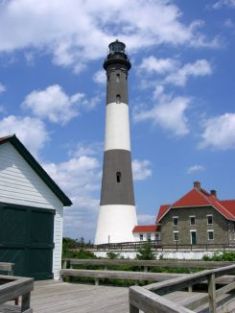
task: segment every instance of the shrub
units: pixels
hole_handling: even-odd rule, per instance
[[[138,250],[137,257],[135,257],[139,260],[154,260],[155,258],[154,254],[152,250],[151,244],[149,241],[144,243],[143,244]]]

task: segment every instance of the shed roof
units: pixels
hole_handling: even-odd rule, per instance
[[[14,147],[20,154],[25,160],[34,170],[44,182],[61,201],[62,202],[64,206],[68,206],[73,205],[71,201],[55,182],[47,173],[26,148],[17,137],[16,135],[11,135],[9,136],[1,137],[0,140],[0,145],[2,145],[6,143],[11,143]]]

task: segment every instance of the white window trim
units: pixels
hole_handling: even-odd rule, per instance
[[[207,230],[208,236],[208,241],[213,241],[214,239],[214,230]],[[213,239],[209,239],[209,232],[212,232],[213,234]]]
[[[173,231],[173,241],[178,242],[179,240],[179,231]],[[178,240],[176,240],[174,234],[177,233],[178,233]]]
[[[205,215],[207,216],[207,225],[209,226],[213,225],[213,214],[209,214]],[[208,222],[208,217],[212,217],[212,223],[210,225]]]
[[[139,239],[140,241],[144,241],[144,234],[143,233],[139,233]],[[141,238],[142,236],[142,240]]]
[[[196,216],[195,215],[191,215],[190,217],[189,215],[190,225],[191,226],[197,225],[196,224]],[[191,218],[195,218],[195,224],[191,224]]]
[[[178,225],[179,216],[172,216],[172,220],[173,226],[179,226]],[[177,224],[175,225],[174,222],[175,218],[177,220]]]

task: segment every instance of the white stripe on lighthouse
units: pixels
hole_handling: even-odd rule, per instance
[[[106,116],[105,139],[105,151],[109,150],[118,149],[122,149],[130,151],[130,141],[129,118],[129,114],[128,105],[124,103],[117,103],[113,102],[106,105]]]
[[[135,206],[129,205],[125,205],[104,205],[100,206],[99,216],[97,225],[97,229],[95,239],[95,244],[111,243],[126,242],[130,242],[134,241],[134,237],[132,232],[134,227],[137,223],[136,213]]]

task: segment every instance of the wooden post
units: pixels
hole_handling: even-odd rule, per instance
[[[67,268],[67,260],[63,260],[63,263],[62,268],[65,269]]]
[[[188,292],[192,292],[193,290],[192,285],[188,286]]]
[[[139,313],[139,309],[131,304],[129,306],[129,313]]]
[[[215,279],[215,274],[213,273],[209,275],[208,280],[208,290],[209,306],[209,312],[212,313],[216,313],[216,296]]]
[[[148,266],[144,266],[144,272],[148,272]]]
[[[99,279],[97,278],[95,278],[95,286],[99,286]]]
[[[23,295],[22,298],[21,308],[21,312],[24,312],[30,309],[30,292],[28,293]]]

